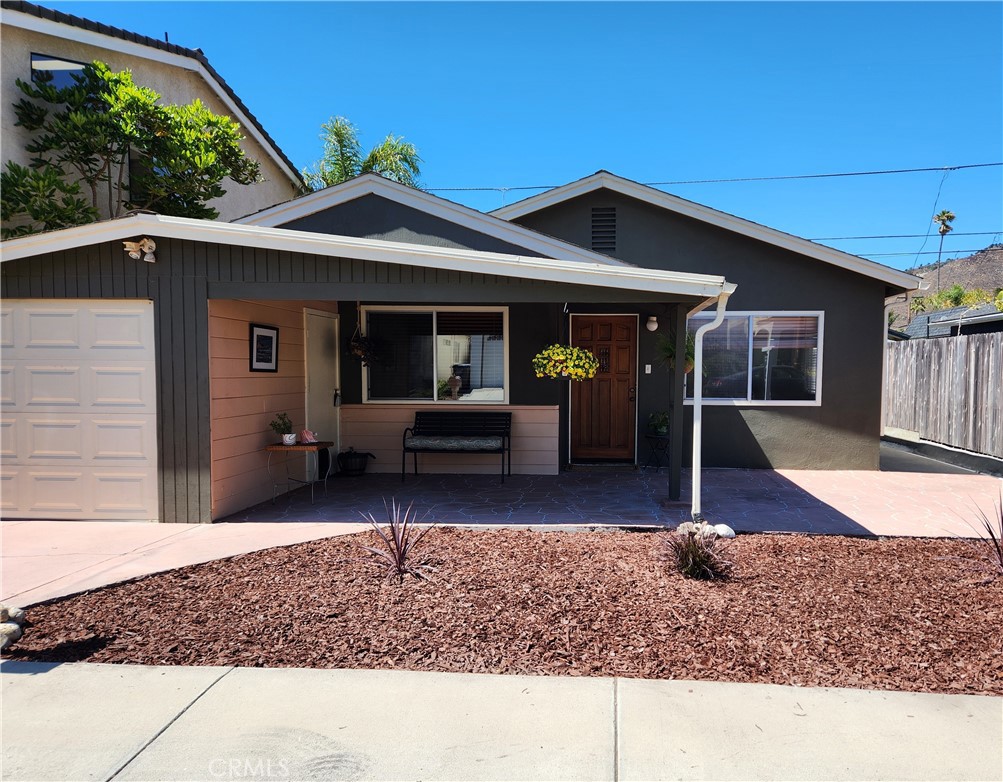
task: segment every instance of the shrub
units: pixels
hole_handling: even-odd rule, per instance
[[[980,506],[976,506],[978,526],[969,522],[969,526],[978,533],[979,539],[976,544],[980,553],[979,557],[982,568],[990,572],[989,581],[1003,575],[1003,490],[1001,490],[999,505],[994,503],[992,513],[986,513]]]
[[[713,528],[705,522],[683,524],[667,537],[666,543],[676,568],[685,577],[704,580],[724,579],[730,576],[734,564],[724,556],[728,545],[722,542]]]
[[[369,521],[379,538],[377,546],[359,546],[370,554],[373,562],[385,571],[387,578],[396,578],[401,585],[407,575],[428,579],[432,566],[429,554],[416,552],[417,546],[428,532],[433,528],[434,524],[416,531],[417,515],[411,502],[405,511],[393,498],[389,506],[384,502],[387,519],[387,528],[383,529],[371,513],[362,513],[363,518]]]

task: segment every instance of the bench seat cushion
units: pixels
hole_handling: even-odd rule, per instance
[[[408,436],[405,442],[405,448],[412,449],[427,449],[460,451],[467,450],[500,450],[502,446],[502,437],[481,437],[469,436],[445,435],[443,436]]]

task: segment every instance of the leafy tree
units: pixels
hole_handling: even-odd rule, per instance
[[[941,257],[944,238],[953,228],[951,224],[956,218],[955,214],[949,210],[943,210],[933,217],[933,222],[938,223],[938,232],[940,236],[940,240],[938,252],[937,271],[937,289],[939,294],[941,289],[940,280]]]
[[[63,172],[47,163],[36,169],[30,169],[9,161],[6,169],[0,173],[0,222],[3,226],[0,233],[4,239],[96,221],[99,214],[80,193],[80,184],[66,182],[63,178]]]
[[[219,213],[205,202],[226,194],[221,181],[228,178],[239,184],[250,184],[259,180],[259,165],[242,152],[240,126],[228,117],[215,115],[197,100],[184,106],[161,104],[157,92],[135,84],[129,71],[114,73],[103,63],[96,61],[84,67],[71,86],[57,88],[45,77],[34,83],[16,82],[24,96],[14,106],[16,124],[35,134],[25,149],[33,156],[27,168],[9,161],[3,174],[2,208],[4,237],[92,222],[102,214],[116,218],[131,209],[147,209],[169,215],[214,219]]]
[[[304,169],[303,176],[309,186],[315,190],[335,185],[364,173],[377,173],[402,184],[415,188],[419,187],[420,165],[422,161],[414,144],[404,141],[404,137],[396,137],[390,134],[364,157],[357,129],[347,118],[337,116],[322,125],[323,154],[320,160],[310,169]]]

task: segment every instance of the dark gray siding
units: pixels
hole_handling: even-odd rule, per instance
[[[285,223],[281,227],[295,230],[427,245],[432,246],[540,257],[540,253],[530,251],[525,248],[484,234],[375,195],[367,195],[311,215]]]
[[[825,311],[822,402],[821,407],[705,407],[704,457],[706,466],[836,469],[877,469],[880,428],[884,283],[744,237],[604,189],[518,219],[523,225],[586,247],[591,239],[591,207],[613,206],[617,211],[617,257],[643,267],[722,275],[739,287],[729,303],[729,310],[820,310]],[[639,364],[647,363],[643,337]]]
[[[134,262],[123,253],[121,243],[112,243],[5,263],[0,268],[0,295],[5,298],[140,298],[154,301],[157,379],[158,453],[160,468],[160,518],[166,522],[206,522],[211,521],[208,341],[208,317],[205,276],[196,274],[199,254],[191,243],[176,243],[158,254],[158,263]]]
[[[564,404],[559,384],[537,383],[523,358],[562,336],[564,302],[610,303],[626,306],[658,297],[646,292],[610,290],[436,269],[168,239],[155,236],[157,261],[151,264],[127,258],[119,241],[0,264],[0,295],[9,298],[140,298],[154,301],[158,383],[158,434],[162,522],[210,522],[211,514],[210,400],[208,358],[208,299],[317,300],[339,301],[346,341],[354,328],[355,302],[402,303],[509,304],[513,404]],[[346,401],[360,400],[359,377],[346,359],[344,375]]]

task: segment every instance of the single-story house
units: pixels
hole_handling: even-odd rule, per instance
[[[653,445],[646,426],[650,413],[667,410],[671,420],[667,495],[678,498],[691,425],[693,376],[702,377],[704,466],[876,469],[879,435],[885,297],[917,287],[912,276],[601,172],[487,215],[370,174],[225,224],[144,214],[4,242],[0,279],[3,307],[3,513],[6,518],[135,518],[206,523],[271,497],[264,447],[275,439],[267,424],[280,411],[338,446],[377,454],[370,469],[399,471],[402,433],[419,410],[472,408],[513,412],[512,473],[551,474],[579,463],[643,464]],[[532,356],[554,342],[592,350],[601,365],[596,379],[580,383],[537,378]],[[703,335],[703,358],[690,377],[659,365],[655,343],[665,334],[681,354],[690,331],[719,316],[721,325]],[[496,473],[496,457],[437,454],[421,458],[422,471]],[[277,354],[252,355],[250,333],[277,328]],[[362,335],[378,357],[367,366],[352,353]],[[128,255],[122,244],[148,238],[152,249]],[[445,380],[461,378],[455,399]]]

